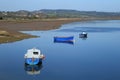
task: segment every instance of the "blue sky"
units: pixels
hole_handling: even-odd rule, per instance
[[[28,10],[30,11],[44,9],[72,9],[82,11],[97,11],[112,12],[120,12],[120,0],[0,0],[0,11],[11,11],[24,10]]]

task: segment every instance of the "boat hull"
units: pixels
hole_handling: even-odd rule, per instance
[[[87,38],[87,34],[80,34],[80,38]]]
[[[68,37],[54,37],[54,42],[73,42],[74,38],[75,37],[72,36]]]
[[[25,61],[26,64],[33,65],[42,64],[42,59],[38,58],[26,58]]]

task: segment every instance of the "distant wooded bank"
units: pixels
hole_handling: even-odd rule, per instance
[[[96,18],[111,19],[120,19],[120,12],[103,12],[89,11],[85,11],[69,10],[63,10],[65,9],[61,10],[63,9],[56,10],[46,9],[41,9],[43,10],[29,11],[24,10],[16,11],[0,11],[0,20],[12,20],[12,19],[16,20],[20,20],[33,19],[49,19],[53,18],[51,19],[62,18],[85,18],[83,19],[87,18],[89,19]]]

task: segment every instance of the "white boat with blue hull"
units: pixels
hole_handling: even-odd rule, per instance
[[[38,64],[42,64],[42,59],[43,61],[44,55],[40,53],[42,52],[38,49],[34,48],[32,49],[27,50],[27,52],[24,57],[25,57],[25,64],[34,65]]]

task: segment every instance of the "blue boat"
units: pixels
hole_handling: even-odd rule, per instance
[[[58,36],[54,37],[54,42],[73,42],[74,40],[74,36],[63,37],[59,37]]]
[[[25,59],[25,64],[31,65],[42,64],[42,60],[44,57],[44,55],[40,53],[42,52],[38,49],[35,48],[27,50],[27,52],[24,57]]]

